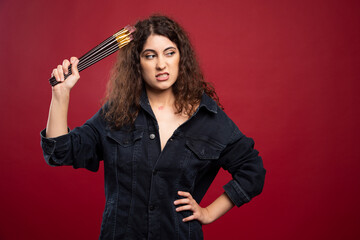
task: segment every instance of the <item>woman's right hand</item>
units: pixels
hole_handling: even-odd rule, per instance
[[[60,82],[60,83],[54,86],[53,89],[55,91],[62,91],[64,90],[70,92],[70,91],[80,78],[80,77],[77,66],[79,62],[79,60],[75,57],[71,57],[70,60],[66,59],[63,61],[62,65],[58,65],[57,68],[53,69],[51,76],[55,77],[56,81]],[[64,75],[68,74],[68,68],[72,63],[71,70],[72,74],[65,79]]]

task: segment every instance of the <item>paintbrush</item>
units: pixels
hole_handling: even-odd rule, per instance
[[[110,55],[114,53],[121,48],[127,45],[133,38],[131,34],[135,31],[134,27],[128,25],[113,35],[108,38],[86,53],[86,54],[79,58],[78,69],[79,72],[85,69],[99,61]],[[54,86],[60,83],[55,78],[54,76],[49,79],[51,86]],[[65,79],[72,74],[71,69],[71,64],[68,69],[68,74],[64,75]]]

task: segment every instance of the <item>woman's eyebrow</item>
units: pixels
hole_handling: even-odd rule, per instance
[[[156,53],[156,51],[152,49],[146,49],[144,50],[143,50],[141,54],[144,54],[146,52],[151,52]],[[171,46],[166,48],[165,47],[164,52],[168,50],[172,49],[176,50],[176,47]]]
[[[152,49],[146,49],[143,51],[141,52],[144,53],[149,51],[155,53],[156,53],[156,51]]]
[[[165,48],[164,52],[165,51],[166,51],[170,49],[175,49],[176,51],[176,48],[172,46]]]

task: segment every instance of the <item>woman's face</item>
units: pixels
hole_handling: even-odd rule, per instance
[[[147,90],[160,91],[169,90],[176,81],[178,76],[179,69],[180,53],[175,43],[170,40],[164,36],[152,34],[148,38],[145,43],[142,51],[140,55],[140,61],[142,76],[146,84]]]

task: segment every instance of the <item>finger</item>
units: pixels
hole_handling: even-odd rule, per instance
[[[193,211],[193,207],[190,205],[184,205],[186,206],[182,206],[175,209],[178,213],[180,211],[184,211],[188,210]]]
[[[52,76],[55,77],[56,81],[60,82],[60,77],[58,73],[57,69],[53,69]]]
[[[197,219],[195,215],[190,215],[192,216],[187,217],[181,220],[184,222],[192,221],[193,220]]]
[[[174,200],[174,205],[187,204],[191,203],[190,202],[190,199],[186,198],[182,199],[179,199],[175,201]]]
[[[68,70],[68,69],[70,65],[70,61],[66,59],[65,59],[62,64],[63,68],[63,72],[67,75],[69,71]]]
[[[178,195],[189,198],[192,198],[191,194],[188,192],[178,191]]]
[[[73,74],[76,76],[79,76],[78,68],[77,68],[79,61],[76,57],[72,57],[71,56],[70,61],[72,65],[71,67],[72,73]]]
[[[60,79],[60,81],[64,81],[64,75],[62,67],[62,65],[58,65],[57,67],[57,71]]]

